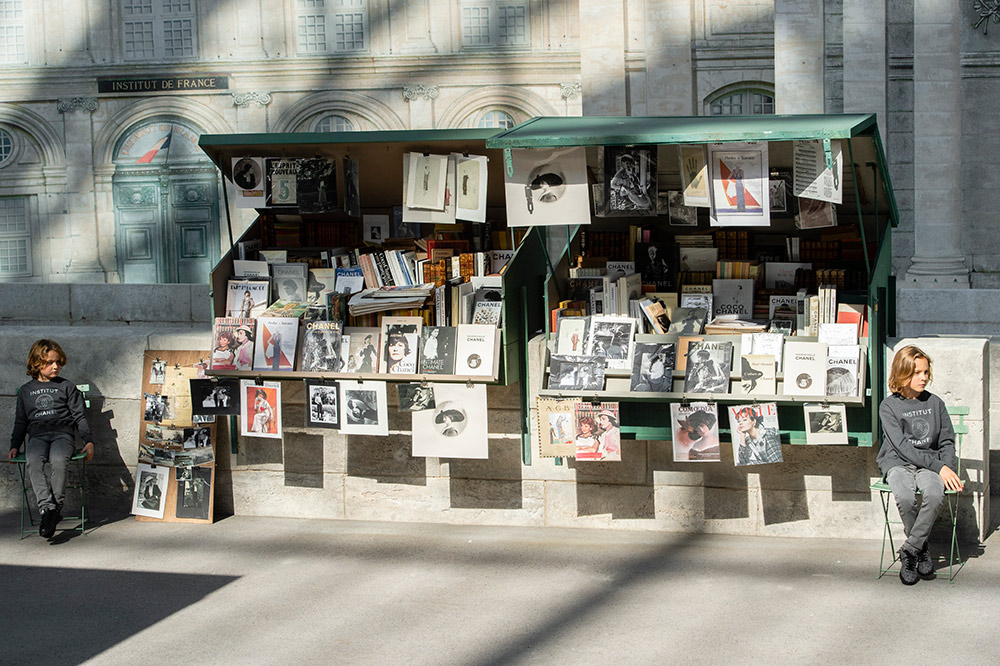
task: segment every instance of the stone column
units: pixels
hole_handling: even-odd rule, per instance
[[[691,3],[668,0],[647,0],[645,10],[646,64],[646,114],[651,115],[697,115],[694,105],[694,69],[692,65],[691,32],[692,11]]]
[[[426,129],[435,127],[433,100],[439,96],[439,89],[437,85],[429,85],[417,84],[403,88],[403,98],[409,105],[410,129]]]
[[[628,114],[625,66],[625,17],[624,0],[579,0],[579,24],[581,28],[581,41],[587,46],[581,50],[582,99],[584,115],[622,116]]]
[[[884,147],[887,141],[886,125],[887,101],[886,0],[843,0],[843,104],[845,113],[877,113],[880,136]]]
[[[72,192],[66,192],[67,209],[67,239],[70,244],[70,256],[66,269],[67,281],[101,283],[106,281],[105,271],[99,257],[100,247],[96,216],[97,209],[93,176],[93,138],[91,115],[97,108],[97,98],[76,97],[58,99],[57,110],[63,115],[67,162],[72,173]]]
[[[775,0],[774,13],[775,111],[779,114],[804,114],[825,113],[824,53],[825,49],[824,10],[824,0]]]
[[[913,12],[914,166],[914,256],[905,276],[905,286],[969,288],[969,271],[961,251],[961,143],[962,137],[960,31],[967,23],[962,20],[960,3],[935,0],[915,0]]]

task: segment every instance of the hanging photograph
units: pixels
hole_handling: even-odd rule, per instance
[[[240,383],[241,409],[241,435],[248,436],[281,439],[281,383],[276,381],[265,381],[259,385],[253,380],[242,379]]]
[[[296,183],[298,211],[302,214],[316,214],[331,213],[337,209],[336,162],[322,158],[313,158],[299,160]]]
[[[792,172],[787,170],[771,168],[769,175],[769,209],[772,214],[790,215],[796,212],[795,199],[792,195]]]
[[[266,309],[268,304],[270,280],[229,280],[227,288],[226,317],[246,319],[255,318],[261,315]]]
[[[849,445],[846,420],[846,408],[844,404],[816,404],[808,403],[803,406],[803,411],[806,433],[806,443],[810,445]]]
[[[628,317],[592,316],[587,339],[587,356],[600,356],[607,359],[607,365],[608,369],[631,370],[633,335],[636,321]]]
[[[192,415],[234,415],[239,414],[239,387],[237,378],[218,377],[210,379],[190,379],[190,386],[192,401]]]
[[[236,187],[235,196],[235,207],[240,208],[261,208],[265,206],[264,187],[264,158],[246,156],[248,157],[232,158],[232,181]]]
[[[508,227],[556,225],[585,225],[591,222],[589,190],[586,163],[586,149],[582,147],[562,148],[512,149],[513,175],[505,175],[505,187]]]
[[[575,435],[574,444],[575,451],[574,455],[577,461],[621,461],[621,442],[619,420],[619,403],[606,402],[602,403],[577,402],[574,408]]]
[[[380,373],[379,353],[380,347],[380,329],[372,327],[350,327],[344,329],[344,334],[349,337],[348,357],[346,371],[361,373]]]
[[[818,140],[811,141],[794,141],[793,146],[793,177],[792,194],[797,197],[818,200],[836,204],[842,204],[842,191],[843,161],[840,141],[834,140],[829,142],[829,152],[831,160],[827,163],[823,142]]]
[[[800,229],[808,229],[832,227],[837,226],[836,207],[831,203],[809,198],[798,198],[799,214],[795,216],[795,226]]]
[[[382,372],[388,374],[416,374],[419,354],[419,342],[422,324],[422,319],[418,317],[383,317],[382,322],[381,337],[383,346],[382,353]]]
[[[388,426],[386,382],[370,381],[340,380],[341,430],[342,434],[371,435],[388,435]]]
[[[684,386],[684,393],[728,393],[733,351],[733,343],[729,341],[719,341],[715,342],[699,341],[689,344]]]
[[[155,466],[140,462],[136,468],[136,480],[131,514],[139,516],[162,519],[164,515],[166,491],[169,480],[169,467]]]
[[[144,411],[144,421],[152,423],[160,423],[164,418],[167,411],[167,397],[159,394],[144,393],[144,400],[145,404]]]
[[[571,356],[551,355],[549,362],[549,375],[547,389],[563,389],[569,391],[600,391],[604,389],[605,381],[606,358],[598,356]]]
[[[754,465],[783,462],[778,417],[777,404],[773,403],[730,405],[728,409],[733,448],[733,456],[736,466]]]
[[[407,153],[408,164],[406,205],[410,208],[426,209],[443,211],[445,207],[446,180],[448,164],[448,155],[433,155],[416,152]]]
[[[211,486],[213,471],[210,467],[176,467],[175,472],[177,485],[175,517],[179,518],[205,520],[209,520],[212,497],[212,490]]]
[[[676,344],[672,342],[658,342],[654,343],[636,342],[633,354],[633,363],[630,386],[630,391],[655,392],[673,392],[673,371],[675,363]]]
[[[456,219],[480,223],[485,222],[486,217],[487,173],[487,156],[467,155],[456,153],[452,155],[456,162]]]
[[[340,321],[310,321],[305,323],[305,328],[301,345],[302,350],[299,366],[299,371],[310,372],[342,372],[342,363],[341,346],[342,342]]]
[[[403,384],[397,384],[398,401],[399,411],[421,411],[434,408],[436,403],[433,388],[430,384],[419,382]]]
[[[711,226],[770,226],[770,219],[768,201],[768,156],[766,144],[756,142],[712,144],[708,146],[712,188]]]
[[[655,148],[623,147],[604,147],[605,206],[606,216],[644,216],[655,215],[657,194],[656,159]]]
[[[266,188],[266,207],[296,207],[296,186],[298,167],[297,160],[291,160],[283,158],[268,158],[265,163],[267,177]]]
[[[200,427],[188,428],[183,428],[183,435],[184,439],[182,449],[190,449],[211,447],[211,438],[210,429],[204,425]]]
[[[352,217],[361,217],[360,193],[359,184],[359,164],[358,160],[345,156],[343,160],[345,194],[344,199],[344,209],[347,214]]]
[[[339,383],[334,381],[306,379],[305,382],[306,398],[308,406],[305,427],[317,427],[339,429],[340,425],[339,414]]]
[[[423,326],[421,336],[419,370],[420,374],[454,374],[456,363],[456,337],[457,331],[456,327],[436,326]]]
[[[412,413],[412,456],[417,457],[428,457],[474,459],[485,459],[489,457],[487,418],[487,405],[486,386],[482,384],[469,385],[460,383],[448,384],[433,384],[435,408]]]
[[[539,457],[575,457],[575,406],[577,401],[573,399],[548,399],[540,397],[536,399],[539,452]]]
[[[261,370],[290,371],[294,369],[295,352],[299,321],[297,317],[259,317],[257,324],[257,335],[255,343],[254,370]]]
[[[670,406],[673,444],[673,462],[717,462],[721,460],[720,442],[719,438],[717,405],[713,403],[672,403]]]
[[[711,207],[711,196],[709,185],[708,165],[705,145],[679,145],[678,150],[680,162],[680,169],[682,188],[682,201],[685,206],[694,207]]]
[[[367,243],[377,245],[381,245],[385,239],[389,237],[389,215],[366,215],[363,216],[363,240]]]
[[[698,207],[685,204],[683,193],[679,191],[671,191],[667,193],[667,204],[666,213],[669,219],[669,225],[674,226],[698,227]]]

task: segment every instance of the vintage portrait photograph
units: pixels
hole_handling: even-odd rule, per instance
[[[220,377],[211,379],[190,379],[191,388],[192,410],[192,415],[232,415],[239,414],[239,386],[237,378]]]
[[[281,439],[281,383],[276,381],[265,381],[258,385],[254,380],[242,379],[240,383],[241,403],[241,435],[248,436]]]
[[[154,394],[148,393],[144,393],[144,421],[152,423],[159,423],[164,419],[167,412],[166,406],[168,398],[158,393]]]
[[[340,425],[339,394],[339,383],[334,381],[306,379],[305,385],[308,408],[306,412],[306,426],[338,429]]]
[[[377,381],[340,380],[341,432],[347,434],[388,435],[388,425],[386,383]]]
[[[432,383],[435,401],[435,408],[412,412],[413,457],[460,458],[483,459],[488,458],[488,446],[486,388],[484,384],[469,385],[458,383],[452,384]]]
[[[169,477],[169,468],[162,466],[153,466],[149,464],[140,462],[137,466],[132,511],[134,515],[160,519],[164,517],[165,499]]]
[[[593,316],[591,321],[587,339],[587,355],[607,358],[607,365],[608,369],[630,370],[635,320],[629,317]]]
[[[673,371],[675,363],[676,343],[670,342],[654,343],[636,342],[633,354],[633,362],[630,385],[630,390],[646,392],[671,392],[673,388]]]
[[[849,443],[846,421],[846,408],[844,404],[818,404],[806,403],[803,408],[804,417],[806,428],[806,443],[812,445],[845,445]]]
[[[728,393],[733,351],[733,343],[728,341],[720,342],[701,342],[691,342],[688,349],[684,388],[684,393]]]
[[[656,147],[604,147],[604,167],[605,187],[604,202],[607,216],[656,215],[657,190],[656,167]]]
[[[363,240],[368,243],[376,245],[381,245],[383,241],[389,238],[389,215],[383,215],[367,214],[363,216]]]
[[[319,372],[340,372],[342,368],[341,339],[341,323],[334,321],[310,321],[305,323],[305,328],[301,345],[300,371]]]
[[[338,208],[336,165],[334,161],[322,158],[300,159],[296,182],[298,211],[303,214],[320,214],[332,212]]]
[[[175,514],[177,518],[208,520],[211,514],[213,469],[209,467],[176,467],[175,472],[177,486]]]
[[[380,329],[372,327],[350,327],[344,329],[344,335],[349,336],[348,357],[346,371],[361,373],[377,373],[381,371],[381,365],[379,361],[380,337]]]
[[[413,383],[399,384],[397,386],[399,411],[421,411],[434,408],[436,404],[433,386],[425,383],[415,382]]]
[[[581,390],[592,390],[599,391],[604,389],[605,381],[606,358],[602,356],[575,356],[551,355],[549,362],[549,375],[547,388],[552,389]]]

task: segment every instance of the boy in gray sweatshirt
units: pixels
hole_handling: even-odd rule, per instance
[[[901,564],[900,579],[906,585],[916,584],[919,578],[933,573],[933,565],[928,552],[928,538],[944,499],[945,490],[962,491],[964,484],[956,473],[955,433],[945,405],[941,398],[925,390],[931,379],[931,359],[920,349],[911,345],[899,350],[893,359],[889,380],[890,395],[883,400],[879,408],[883,442],[876,460],[894,495],[907,538],[899,550]]]

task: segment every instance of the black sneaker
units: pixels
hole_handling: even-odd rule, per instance
[[[900,548],[899,552],[900,560],[900,570],[899,575],[901,582],[905,585],[915,585],[920,579],[917,568],[917,555],[904,548]]]
[[[929,548],[926,542],[924,546],[917,557],[917,571],[920,576],[931,576],[934,572],[934,565],[929,555]]]
[[[44,538],[50,538],[54,535],[57,524],[61,517],[56,509],[46,509],[42,511],[39,529],[39,535]]]

